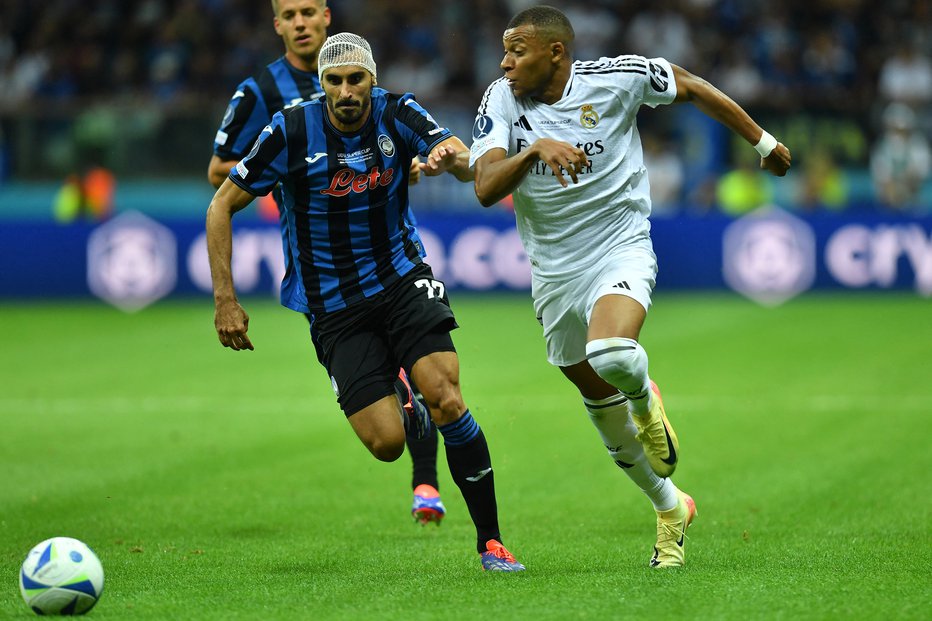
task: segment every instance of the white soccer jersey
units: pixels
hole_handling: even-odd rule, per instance
[[[555,280],[569,278],[585,270],[595,260],[626,244],[649,238],[649,186],[635,117],[641,105],[670,104],[675,98],[676,88],[671,65],[663,59],[627,55],[587,62],[575,61],[561,99],[550,105],[528,98],[516,99],[504,77],[492,83],[483,96],[474,125],[469,166],[491,149],[502,148],[512,157],[542,137],[570,143],[585,151],[589,161],[575,185],[565,173],[569,186],[563,189],[548,166],[538,161],[513,194],[517,226],[536,277]]]

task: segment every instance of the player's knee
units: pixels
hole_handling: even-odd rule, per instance
[[[636,340],[618,337],[591,340],[586,347],[587,360],[599,376],[609,383],[625,392],[632,392],[640,389],[644,378],[647,374],[648,361],[646,352]]]
[[[432,418],[437,425],[445,425],[456,421],[466,409],[458,384],[451,382],[445,382],[440,385],[429,395],[424,393],[425,400],[430,410]]]
[[[393,440],[386,440],[379,438],[368,442],[367,447],[375,458],[384,462],[392,462],[398,459],[403,453],[405,444],[403,440],[400,442]]]

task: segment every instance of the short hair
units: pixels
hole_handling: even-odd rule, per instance
[[[554,7],[543,5],[539,5],[524,10],[516,14],[507,25],[507,29],[512,29],[516,27],[525,25],[532,26],[552,41],[562,42],[571,52],[575,37],[575,33],[571,23],[564,13]]]
[[[273,13],[276,17],[279,11],[278,6],[278,0],[271,0],[271,5],[273,9]],[[322,8],[325,8],[327,0],[317,0],[317,4]]]

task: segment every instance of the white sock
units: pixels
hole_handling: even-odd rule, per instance
[[[646,416],[649,412],[651,393],[648,372],[648,358],[646,352],[638,342],[633,339],[618,337],[591,340],[587,343],[586,352],[588,362],[600,377],[620,391],[628,400],[628,408],[635,416]]]
[[[649,466],[641,444],[636,438],[637,430],[629,415],[626,398],[621,393],[608,398],[599,400],[583,399],[590,418],[600,435],[610,455],[615,462],[625,473],[648,497],[657,511],[669,510],[677,506],[678,500],[675,487],[670,479],[658,477]]]

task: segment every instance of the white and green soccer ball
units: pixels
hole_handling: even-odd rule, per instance
[[[76,539],[65,537],[54,537],[38,544],[28,553],[20,571],[20,590],[27,605],[39,615],[81,615],[92,609],[100,597],[104,586],[104,572],[99,559],[87,545]]]

